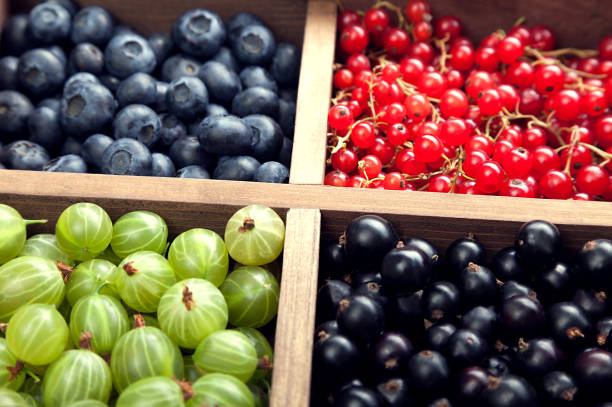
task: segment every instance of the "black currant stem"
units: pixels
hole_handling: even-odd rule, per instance
[[[47,223],[48,220],[44,219],[36,220],[26,220],[24,219],[23,221],[26,226],[34,224],[42,224]]]
[[[537,50],[528,46],[525,48],[525,52],[538,60],[533,63],[533,65],[540,64],[554,64],[559,66],[563,70],[567,72],[575,73],[577,75],[588,78],[601,79],[607,78],[605,74],[593,74],[581,71],[568,67],[562,63],[558,60],[554,59],[550,59],[541,54],[540,51]]]

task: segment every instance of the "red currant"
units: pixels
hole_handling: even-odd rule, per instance
[[[546,51],[552,50],[555,46],[555,37],[553,32],[551,28],[547,26],[543,25],[538,25],[531,27],[531,47],[539,50]]]
[[[406,184],[407,184],[404,178],[401,173],[397,172],[391,172],[386,175],[383,182],[384,189],[391,190],[404,190],[407,188]]]
[[[354,175],[349,178],[349,179],[346,185],[346,187],[359,188],[365,188],[366,186],[366,182],[367,182],[366,178],[360,175]]]
[[[368,107],[369,93],[368,91],[361,88],[358,88],[354,89],[351,95],[351,100],[355,101],[359,104],[361,108],[365,108]]]
[[[356,168],[358,159],[357,155],[354,151],[344,148],[331,155],[331,164],[334,169],[342,171],[348,174]]]
[[[480,44],[479,48],[487,47],[496,48],[499,43],[503,38],[496,32],[492,34],[491,34],[483,39]]]
[[[541,146],[546,144],[547,136],[545,131],[538,127],[533,127],[531,128],[527,128],[523,133],[522,141],[523,140],[522,145],[530,151],[535,149],[536,147]]]
[[[550,146],[542,145],[544,146],[539,146],[533,149],[532,154],[532,171],[538,178],[550,170],[559,170],[561,166],[561,161],[559,156]]]
[[[447,83],[447,87],[448,89],[455,88],[457,89],[463,87],[464,82],[464,78],[463,74],[459,71],[455,69],[450,69],[446,74]]]
[[[484,71],[475,71],[469,75],[466,81],[465,87],[467,94],[475,100],[477,100],[483,91],[488,89],[492,89],[495,85],[493,79],[490,74]]]
[[[383,165],[389,164],[393,158],[395,154],[395,147],[382,137],[377,137],[375,140],[375,144],[368,149],[369,154],[377,156],[380,160]]]
[[[563,169],[567,164],[568,160],[570,160],[570,173],[573,175],[577,174],[580,169],[592,163],[592,154],[590,150],[584,146],[579,144],[572,147],[572,146],[562,151],[561,156],[561,161]]]
[[[519,89],[523,89],[532,86],[534,81],[534,68],[528,62],[524,61],[516,61],[507,67],[505,77],[507,82],[515,86]]]
[[[400,171],[405,174],[413,176],[421,174],[426,172],[427,170],[425,163],[416,160],[415,155],[413,151],[409,149],[404,149],[399,152],[396,157],[395,163],[395,167]]]
[[[453,16],[445,16],[436,20],[435,27],[435,32],[437,37],[441,39],[445,38],[448,34],[449,39],[451,40],[461,34],[462,26],[460,21],[457,17]]]
[[[540,191],[546,198],[553,199],[568,199],[572,196],[573,192],[572,179],[565,173],[558,170],[550,170],[541,177],[539,184]]]
[[[541,95],[535,90],[531,88],[527,88],[519,91],[519,111],[524,114],[533,115],[539,114],[542,109],[543,101]]]
[[[520,39],[513,37],[509,36],[500,41],[496,49],[500,61],[506,64],[511,64],[523,55],[524,47]]]
[[[335,72],[333,80],[334,85],[336,89],[345,89],[351,87],[353,84],[354,75],[349,69],[343,68]]]
[[[506,140],[511,142],[513,146],[517,147],[522,146],[523,140],[522,132],[520,128],[518,129],[513,127],[509,127],[511,128],[504,129],[499,136],[498,141]]]
[[[527,198],[535,198],[535,193],[532,187],[525,180],[521,179],[513,178],[508,180],[503,183],[499,193],[502,196],[520,197]]]
[[[612,146],[612,115],[604,115],[597,119],[595,123],[594,129],[598,144],[604,148]]]
[[[481,47],[476,50],[474,58],[476,63],[482,70],[491,72],[496,70],[499,64],[499,60],[496,49],[492,47]]]
[[[417,128],[416,132],[416,136],[419,136],[428,134],[432,135],[439,136],[441,127],[440,124],[432,121],[427,121],[423,123]]]
[[[382,170],[382,162],[377,156],[369,154],[363,157],[358,163],[358,170],[359,174],[369,179],[375,178]]]
[[[347,68],[351,70],[355,75],[357,75],[364,71],[369,71],[369,77],[366,79],[371,79],[372,76],[370,60],[364,54],[356,53],[348,57],[346,64]]]
[[[474,150],[481,150],[485,152],[489,156],[493,155],[494,148],[493,144],[490,138],[483,135],[476,135],[467,142],[465,146],[466,152]]]
[[[406,107],[406,113],[408,117],[415,121],[419,122],[424,120],[428,117],[431,112],[432,107],[429,101],[426,96],[420,93],[413,93],[415,94],[410,94],[405,98],[404,104]]]
[[[338,170],[334,170],[326,174],[324,181],[324,185],[339,187],[343,187],[347,186],[349,178],[347,174],[342,171]]]
[[[468,99],[464,92],[458,89],[449,89],[444,92],[440,98],[440,111],[443,117],[447,118],[452,117],[457,117],[459,118],[464,117],[467,112],[468,106]]]
[[[413,23],[418,23],[424,21],[431,21],[430,6],[426,1],[422,0],[412,0],[407,3],[405,10],[405,14],[407,19]]]
[[[446,79],[443,75],[438,72],[427,72],[422,75],[418,87],[419,91],[423,92],[428,96],[435,98],[439,98],[443,94],[447,87]]]
[[[574,194],[571,199],[573,200],[588,201],[592,201],[593,199],[588,194],[581,192]]]
[[[495,89],[489,89],[482,91],[480,96],[478,100],[478,104],[481,114],[487,116],[492,116],[498,114],[501,110],[503,106],[502,98],[499,92]]]
[[[531,41],[531,35],[530,31],[526,26],[522,25],[518,25],[513,27],[509,30],[507,35],[510,36],[515,37],[519,39],[523,45],[530,45]]]
[[[576,119],[582,110],[580,95],[575,90],[569,89],[565,89],[558,92],[552,96],[552,100],[553,108],[557,117],[562,120],[568,121]]]
[[[367,121],[365,122],[361,122],[355,125],[352,130],[350,138],[354,145],[360,148],[366,149],[374,145],[376,138],[373,124]]]
[[[353,116],[351,111],[348,107],[344,105],[339,104],[331,107],[328,113],[328,122],[330,126],[334,129],[339,130],[344,130],[351,126],[353,122]]]
[[[533,161],[531,153],[525,147],[518,147],[509,151],[504,157],[502,162],[504,169],[510,177],[517,178],[522,178],[528,175],[531,170]]]
[[[446,193],[451,192],[451,188],[452,180],[448,175],[441,174],[435,176],[431,178],[430,183],[428,189],[429,192],[437,192]]]
[[[400,28],[393,28],[385,34],[384,40],[384,48],[390,55],[395,57],[404,55],[408,53],[410,45],[410,37],[406,31]]]
[[[493,157],[497,162],[503,162],[505,157],[510,151],[517,147],[508,140],[499,140],[495,143]]]
[[[469,140],[470,134],[470,129],[464,120],[460,119],[452,118],[442,123],[440,131],[440,137],[448,147],[455,147],[464,144]]]
[[[606,96],[603,91],[596,89],[589,91],[581,97],[582,103],[582,110],[591,116],[598,116],[604,113],[608,106],[608,102]]]
[[[565,81],[565,76],[560,67],[554,64],[550,64],[548,65],[539,65],[534,72],[533,80],[536,90],[540,93],[546,95],[552,94],[563,88]]]
[[[498,91],[502,99],[502,104],[508,111],[512,112],[516,110],[519,102],[519,96],[515,88],[506,84],[504,84],[497,87],[497,91]]]
[[[502,166],[497,161],[491,160],[487,160],[482,163],[475,169],[474,176],[476,183],[476,189],[486,194],[491,194],[499,191],[504,180],[504,172]]]
[[[380,8],[371,8],[365,13],[364,18],[364,24],[367,30],[371,33],[378,34],[384,32],[388,26],[389,22],[389,15],[384,9]]]
[[[422,61],[423,63],[428,64],[432,62],[434,58],[434,49],[429,43],[425,42],[414,42],[410,47],[409,51],[409,55]]]
[[[399,103],[391,103],[385,107],[386,109],[384,114],[382,117],[382,121],[386,122],[389,125],[402,122],[405,118],[407,113],[407,109],[403,104]]]
[[[409,140],[409,135],[407,127],[402,123],[395,123],[388,128],[386,135],[389,142],[390,143],[397,146],[402,145]]]
[[[480,164],[490,159],[487,153],[483,151],[478,149],[474,149],[467,152],[465,156],[465,159],[462,166],[464,173],[471,177],[474,177],[476,169]]]
[[[414,36],[417,41],[427,41],[431,36],[433,32],[433,28],[430,22],[425,21],[421,21],[414,26],[413,32]]]
[[[576,186],[578,191],[586,193],[592,196],[597,196],[605,194],[609,187],[609,176],[606,170],[597,165],[591,164],[581,167],[576,176]]]
[[[339,31],[341,31],[350,26],[360,24],[361,18],[356,10],[347,9],[339,14],[337,20],[337,27]]]
[[[598,48],[599,52],[599,57],[603,60],[612,60],[612,35],[608,35],[600,40]]]
[[[599,64],[599,59],[595,57],[588,57],[579,60],[576,70],[584,72],[591,74],[595,74],[597,72]]]
[[[351,25],[343,29],[340,36],[340,45],[343,51],[349,54],[353,54],[362,53],[366,49],[369,40],[367,32],[363,26],[357,25]]]
[[[589,144],[594,144],[595,140],[593,132],[587,127],[579,127],[576,133],[578,142],[581,142]],[[565,142],[565,144],[570,144],[572,141],[572,136],[573,132],[569,129],[563,128],[561,131],[561,135]]]
[[[403,80],[408,83],[413,84],[417,84],[425,70],[425,67],[422,61],[416,58],[412,58],[406,57],[400,63],[400,70]]]
[[[476,195],[478,192],[475,186],[477,184],[473,181],[467,181],[460,185],[460,186],[457,192],[460,194]]]
[[[450,64],[452,67],[460,71],[464,71],[469,69],[473,66],[474,62],[474,51],[472,47],[468,45],[456,45],[452,47],[450,54],[451,56]]]
[[[396,81],[399,77],[401,73],[400,70],[399,65],[394,63],[389,63],[384,66],[384,67],[382,71],[382,75],[381,75],[384,80],[390,83],[392,83]]]
[[[443,152],[443,144],[441,140],[435,135],[426,134],[421,136],[420,136],[415,140],[414,147],[415,156],[417,160],[427,163],[430,163],[439,160]]]

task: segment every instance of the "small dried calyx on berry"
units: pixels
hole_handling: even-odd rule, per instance
[[[238,230],[241,233],[245,233],[251,230],[255,227],[255,222],[252,218],[248,217],[246,217],[243,222],[242,226],[239,227]]]
[[[4,333],[6,333],[7,327],[8,327],[8,323],[0,323],[0,331]]]
[[[5,368],[9,371],[10,375],[8,381],[10,382],[16,379],[19,374],[24,367],[24,362],[17,360],[15,364],[15,366],[8,366]]]
[[[184,401],[186,401],[194,397],[195,395],[195,391],[194,391],[190,382],[184,379],[179,380],[175,375],[171,378],[178,384],[182,392]]]
[[[579,338],[584,338],[585,336],[581,329],[577,327],[572,327],[568,329],[567,329],[566,333],[568,338],[571,340],[573,340]]]
[[[468,265],[468,270],[471,272],[478,272],[480,270],[480,266],[475,263],[471,262],[469,262]]]
[[[129,275],[127,276],[131,276],[139,272],[138,271],[133,265],[133,262],[127,262],[127,263],[123,265],[123,266],[124,271]]]
[[[272,369],[273,367],[273,363],[270,359],[268,355],[263,355],[261,359],[258,360],[258,364],[257,367],[258,369],[262,369],[267,371]]]
[[[91,343],[92,335],[91,331],[87,331],[82,333],[79,339],[79,349],[87,350],[92,351],[93,349]]]
[[[64,283],[67,283],[74,269],[74,267],[72,267],[56,259],[56,263],[59,270],[62,275],[62,276]]]
[[[184,288],[182,294],[183,296],[182,300],[186,307],[188,311],[191,311],[191,309],[196,307],[196,304],[193,298],[193,294],[189,289],[187,285],[188,284],[183,284]]]
[[[146,326],[145,320],[141,314],[134,314],[134,323],[132,328],[134,329]]]

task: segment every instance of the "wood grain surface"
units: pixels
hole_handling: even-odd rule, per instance
[[[287,225],[286,242],[283,258],[283,278],[281,286],[279,310],[275,340],[275,352],[274,369],[270,402],[270,407],[304,407],[309,405],[312,351],[314,330],[317,287],[320,226],[320,212],[315,209],[291,209],[287,214]]]
[[[293,152],[290,175],[290,182],[294,184],[323,184],[326,152],[327,113],[331,95],[332,67],[334,56],[335,41],[336,5],[324,0],[315,0],[309,2],[299,86]]]

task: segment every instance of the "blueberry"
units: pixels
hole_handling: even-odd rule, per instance
[[[50,161],[43,166],[43,171],[52,172],[60,172],[83,173],[87,173],[87,166],[84,160],[80,156],[73,154],[66,155],[60,156]]]
[[[2,135],[15,135],[25,132],[28,117],[33,109],[33,105],[26,96],[19,92],[11,90],[0,91],[0,132],[5,133]]]
[[[293,139],[295,125],[296,109],[296,104],[292,101],[288,101],[284,99],[279,99],[279,119],[278,121],[284,134],[289,138]]]
[[[64,131],[77,137],[84,138],[88,135],[100,132],[113,118],[116,107],[116,103],[110,91],[102,85],[86,82],[77,82],[65,90],[62,100],[60,116],[60,122]]]
[[[122,81],[118,78],[112,75],[108,74],[99,77],[99,82],[106,87],[113,93],[116,93]]]
[[[195,9],[186,12],[175,21],[172,28],[172,36],[174,41],[181,50],[190,55],[201,58],[208,58],[214,55],[220,48],[226,38],[226,34],[225,27],[222,20],[216,13],[203,9]]]
[[[230,49],[227,47],[221,47],[219,50],[211,59],[213,61],[219,62],[227,66],[231,71],[238,72],[240,69],[240,65]]]
[[[209,103],[206,110],[205,117],[226,115],[230,114],[228,112],[223,106],[211,103]]]
[[[258,86],[268,89],[276,93],[278,92],[278,86],[275,80],[265,68],[258,66],[248,66],[241,71],[239,76],[243,85],[245,89]]]
[[[283,183],[287,182],[289,173],[289,169],[281,163],[274,161],[269,161],[262,164],[257,170],[254,177],[254,181],[258,182],[279,183]]]
[[[46,107],[58,113],[59,113],[61,106],[61,100],[58,98],[48,98],[40,101],[36,106],[37,108]]]
[[[243,12],[235,15],[227,21],[226,26],[230,43],[235,41],[238,37],[242,28],[248,25],[265,25],[261,19],[253,14],[249,13]]]
[[[104,69],[104,55],[100,49],[92,43],[81,43],[71,50],[68,62],[68,69],[70,73],[81,72],[89,72],[95,75],[101,75]]]
[[[184,77],[171,82],[168,87],[166,98],[166,103],[168,110],[182,120],[189,121],[193,120],[197,117],[205,113],[208,102],[208,92],[206,87],[200,79],[191,77]]]
[[[58,45],[52,45],[44,48],[42,49],[45,49],[53,54],[60,62],[64,67],[66,67],[68,60],[66,54],[62,48]]]
[[[77,7],[73,1],[69,0],[46,0],[43,2],[50,3],[55,3],[65,8],[69,13],[72,18],[76,13],[78,8]]]
[[[137,140],[128,138],[123,138],[113,142],[104,152],[102,159],[102,172],[107,174],[122,175],[134,175],[149,176],[152,172],[152,157],[148,148],[143,144]]]
[[[237,59],[244,65],[257,65],[264,66],[271,62],[276,50],[276,44],[274,36],[270,30],[264,26],[260,25],[248,25],[243,27],[238,36],[232,43],[232,48]]]
[[[166,112],[167,110],[166,100],[166,96],[169,84],[165,82],[160,81],[156,81],[156,96],[155,100],[154,109],[158,112]]]
[[[113,123],[113,135],[116,140],[124,138],[136,139],[148,147],[153,147],[159,140],[160,135],[161,123],[159,116],[148,106],[137,104],[133,104],[125,107],[116,114]]]
[[[299,76],[300,64],[300,52],[295,45],[287,43],[279,43],[272,61],[271,71],[278,84],[282,86],[289,86],[296,85]]]
[[[157,101],[157,81],[151,76],[144,73],[135,73],[122,81],[117,90],[116,97],[118,103],[120,107],[126,106],[130,104],[141,104],[150,106],[154,106]]]
[[[146,39],[136,34],[125,34],[114,36],[107,45],[104,53],[105,59],[105,67],[110,73],[121,79],[125,78],[136,72],[150,73],[155,69],[156,63],[156,59],[152,49]]]
[[[97,77],[90,73],[86,72],[80,72],[74,74],[68,78],[68,80],[64,83],[63,92],[65,94],[73,90],[76,85],[81,83],[100,84],[100,82]]]
[[[244,181],[252,181],[258,168],[260,167],[260,163],[254,158],[250,156],[239,155],[237,156],[231,156],[226,158],[222,157],[221,158],[218,165],[215,169],[213,175],[213,179]]]
[[[174,177],[176,172],[175,166],[172,161],[167,155],[159,153],[152,153],[152,176],[163,177]]]
[[[28,28],[29,32],[34,38],[42,43],[50,44],[58,42],[68,37],[71,29],[71,14],[63,7],[56,3],[47,2],[38,5],[30,11],[28,22]]]
[[[19,58],[12,56],[6,56],[0,59],[0,90],[18,90],[18,81],[17,70],[18,66]]]
[[[238,94],[232,102],[232,114],[242,117],[253,114],[261,114],[269,116],[275,119],[278,118],[279,106],[279,100],[276,94],[268,89],[260,87],[253,87],[245,90]]]
[[[240,79],[237,74],[227,68],[227,66],[219,62],[209,61],[201,66],[198,76],[206,86],[210,95],[210,99],[216,103],[226,106],[229,106],[236,95],[242,91],[242,85]]]
[[[20,140],[9,144],[2,151],[1,162],[10,169],[27,170],[41,170],[44,164],[46,164],[49,160],[49,156],[46,150],[40,145],[30,141]]]
[[[164,33],[153,33],[148,37],[148,41],[150,46],[154,53],[159,66],[166,59],[174,47],[174,44],[170,36]]]
[[[279,97],[285,100],[294,102],[295,103],[297,99],[297,88],[281,88],[279,92]]]
[[[113,29],[114,25],[112,17],[108,11],[98,6],[92,6],[81,9],[74,17],[71,35],[72,42],[76,44],[87,42],[94,44],[99,47],[105,47],[113,34]]]
[[[252,147],[256,139],[252,128],[246,122],[239,118],[234,116],[212,116],[203,120],[200,124],[198,128],[197,134],[203,149],[209,153],[221,155],[247,155],[252,153]]]
[[[26,93],[32,97],[38,99],[54,95],[61,89],[65,79],[65,68],[57,57],[47,50],[43,49],[35,49],[26,52],[20,57],[18,67],[18,75],[19,83]]]
[[[168,113],[164,113],[160,115],[161,126],[160,133],[160,141],[163,146],[170,146],[178,139],[187,135],[187,130],[184,124],[175,116]]]
[[[283,144],[279,153],[278,160],[280,162],[285,165],[285,166],[290,167],[291,163],[291,159],[293,146],[293,141],[287,137],[284,137],[283,142]]]
[[[198,138],[193,136],[186,136],[176,140],[169,149],[169,156],[175,165],[180,168],[192,165],[197,165],[211,170],[216,164],[216,158],[202,149]]]
[[[255,135],[252,149],[252,156],[262,162],[273,160],[277,158],[283,143],[283,133],[278,123],[269,117],[267,116],[255,114],[257,115],[250,115],[243,118],[244,122],[248,124],[252,129]]]
[[[165,82],[171,82],[182,77],[190,76],[194,77],[198,75],[199,70],[201,63],[193,58],[179,54],[172,56],[165,60],[162,67],[161,74],[161,79]]]
[[[207,170],[197,165],[191,165],[186,167],[182,168],[176,173],[176,177],[181,178],[189,178],[206,179],[210,179],[210,175]]]
[[[3,55],[19,56],[33,45],[28,32],[28,14],[15,14],[9,18],[3,26],[0,37],[1,41],[0,43]]]
[[[28,120],[29,140],[41,145],[48,151],[53,154],[59,152],[65,141],[66,137],[63,132],[59,122],[59,112],[47,107],[38,107],[29,114]]]
[[[80,140],[69,136],[64,143],[61,150],[60,155],[67,155],[71,154],[80,155],[82,154],[83,146]]]
[[[114,140],[110,137],[103,134],[95,134],[90,136],[83,142],[82,147],[81,155],[89,167],[99,171],[102,166],[102,159],[105,149],[112,144]]]

